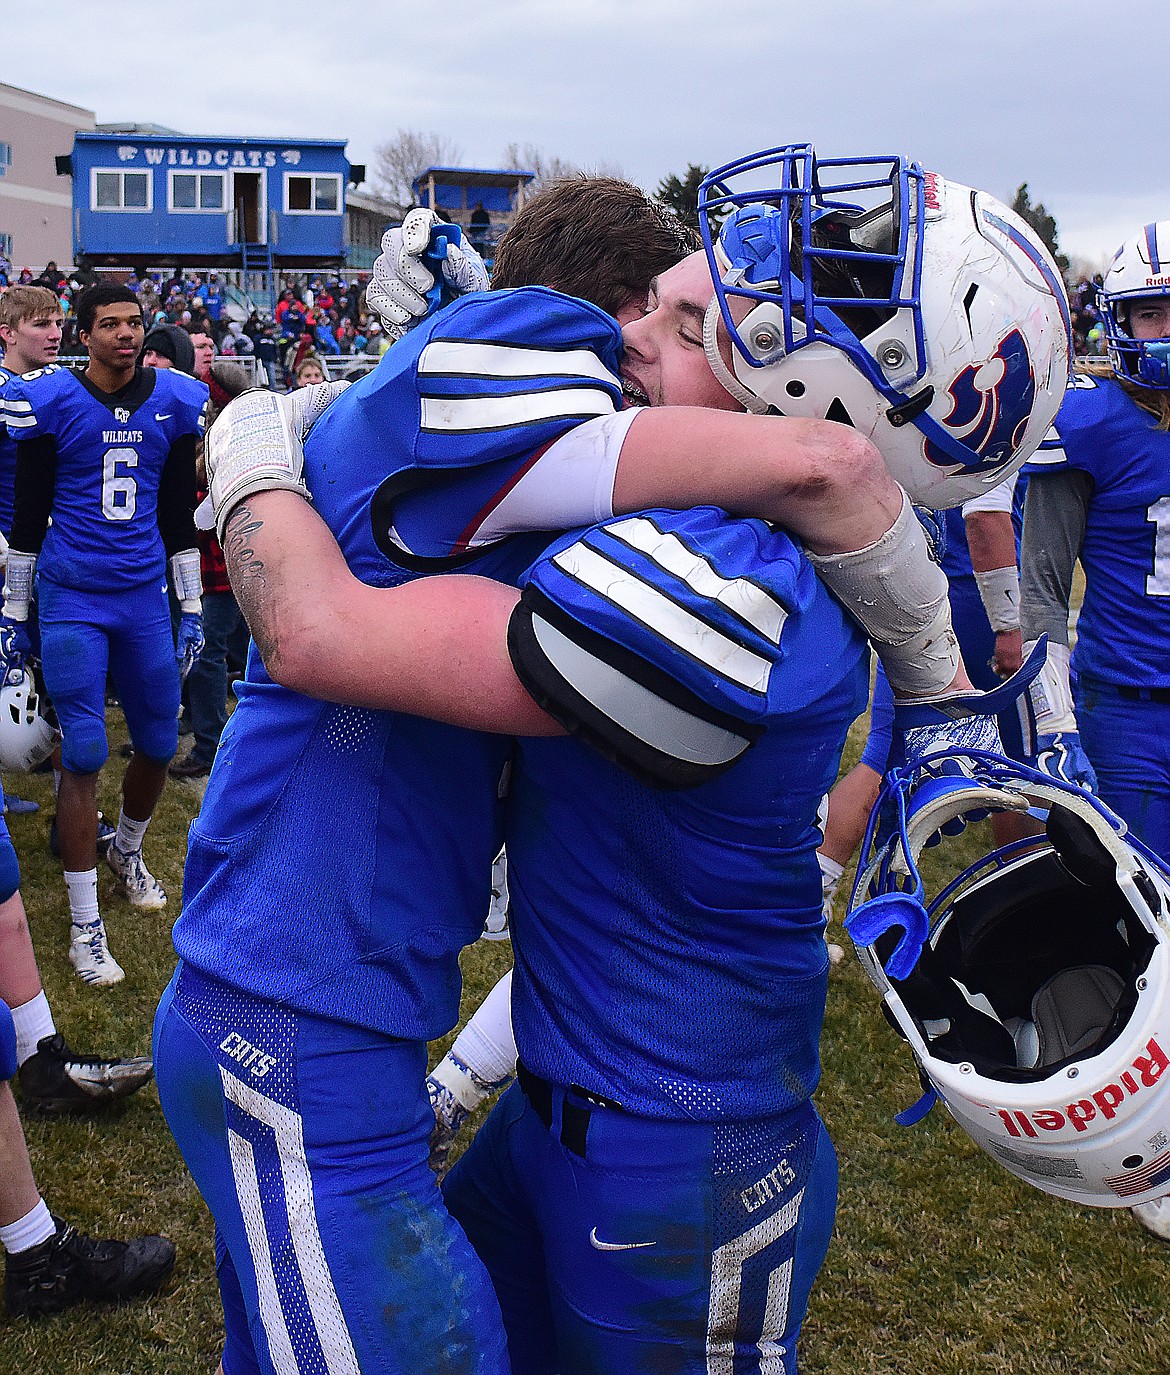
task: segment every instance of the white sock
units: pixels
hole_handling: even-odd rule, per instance
[[[832,914],[833,902],[838,885],[844,873],[844,867],[822,852],[817,851],[817,859],[822,878],[822,888],[823,910],[827,920]]]
[[[482,1083],[484,1088],[476,1102],[506,1082],[515,1072],[518,1054],[512,1030],[510,1005],[512,970],[495,985],[456,1039],[448,1056]],[[457,1092],[453,1084],[447,1083],[453,1092]]]
[[[55,800],[58,797],[61,780],[62,774],[60,769],[53,769],[53,787]]]
[[[140,821],[128,817],[124,810],[120,810],[114,844],[124,854],[130,854],[141,851],[145,835],[150,819]]]
[[[56,1225],[43,1199],[38,1199],[38,1203],[25,1216],[6,1226],[0,1226],[0,1243],[8,1254],[15,1254],[30,1249],[49,1239],[56,1231]]]
[[[10,1010],[16,1031],[18,1066],[22,1064],[35,1053],[40,1040],[55,1035],[56,1029],[49,1004],[43,989],[32,999]]]
[[[76,926],[90,926],[95,922],[100,920],[97,891],[97,870],[94,868],[86,871],[64,872],[64,878],[67,889],[72,923]]]

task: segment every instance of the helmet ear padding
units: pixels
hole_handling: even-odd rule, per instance
[[[1098,965],[1083,965],[1062,970],[1042,985],[1033,999],[1030,1019],[1036,1028],[1037,1048],[1035,1068],[1047,1070],[1077,1056],[1090,1053],[1103,1042],[1124,994],[1125,985],[1119,974],[1110,967]]]

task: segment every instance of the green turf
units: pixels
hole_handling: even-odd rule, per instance
[[[919,1127],[903,1131],[891,1118],[920,1091],[908,1055],[879,1015],[872,991],[857,963],[849,958],[832,976],[823,1048],[825,1071],[819,1102],[841,1155],[841,1188],[837,1232],[806,1322],[802,1369],[813,1375],[1170,1375],[1170,1330],[1166,1318],[1170,1249],[1149,1238],[1124,1211],[1102,1213],[1051,1200],[1018,1182],[982,1156],[939,1108]],[[92,1121],[26,1122],[35,1171],[50,1206],[86,1230],[113,1236],[156,1227],[175,1239],[180,1257],[169,1294],[114,1310],[82,1309],[41,1324],[0,1324],[0,1375],[155,1375],[194,1375],[215,1370],[220,1326],[208,1217],[166,1131],[152,1087],[113,1113]],[[19,779],[18,791],[42,801],[43,813],[9,822],[22,863],[24,894],[45,983],[59,1026],[77,1048],[139,1053],[148,1049],[152,1011],[173,967],[168,932],[179,893],[187,824],[199,804],[197,785],[171,782],[146,840],[147,861],[173,897],[169,913],[138,915],[102,880],[102,901],[114,952],[127,971],[126,983],[109,990],[86,989],[72,975],[66,960],[67,916],[59,866],[47,853],[48,778]],[[464,1015],[508,965],[510,946],[480,942],[466,953]],[[115,757],[102,776],[101,803],[116,818],[122,728],[111,716]]]

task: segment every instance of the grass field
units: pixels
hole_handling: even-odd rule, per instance
[[[811,1375],[1170,1375],[1170,1252],[1137,1227],[1126,1211],[1097,1212],[1046,1198],[987,1161],[939,1108],[919,1127],[903,1131],[891,1118],[920,1092],[908,1055],[881,1018],[873,992],[857,963],[849,958],[832,976],[823,1048],[824,1078],[818,1101],[841,1155],[841,1192],[836,1236],[813,1298],[803,1345],[802,1371]],[[167,1132],[152,1086],[111,1114],[89,1121],[26,1121],[34,1168],[51,1208],[93,1233],[124,1236],[136,1230],[159,1229],[175,1239],[180,1255],[170,1292],[154,1301],[113,1310],[82,1309],[41,1324],[0,1324],[0,1375],[194,1375],[216,1369],[220,1324],[208,1217]],[[128,973],[125,983],[111,990],[88,990],[73,978],[65,957],[68,918],[58,864],[49,856],[46,839],[51,783],[45,775],[20,780],[18,791],[42,802],[42,814],[10,820],[24,875],[22,886],[46,987],[60,1028],[78,1049],[147,1052],[154,1006],[174,966],[168,930],[178,903],[187,825],[200,801],[195,784],[170,783],[146,842],[147,861],[172,895],[170,913],[136,915],[102,877],[102,902],[114,952]],[[465,1013],[508,966],[510,946],[480,942],[465,954]],[[110,718],[115,757],[102,776],[101,804],[116,817],[122,731],[116,714]]]

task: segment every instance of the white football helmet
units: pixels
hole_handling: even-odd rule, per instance
[[[951,182],[899,157],[817,159],[811,145],[789,145],[747,157],[713,171],[700,186],[699,205],[703,239],[716,283],[716,302],[708,313],[704,340],[711,366],[729,392],[750,410],[841,421],[870,437],[915,503],[947,509],[996,486],[1018,469],[1039,444],[1055,416],[1069,377],[1071,331],[1067,298],[1057,267],[1030,227],[991,195]],[[717,351],[716,325],[720,315],[733,340],[732,372]]]
[[[910,776],[894,770],[878,803],[897,818],[889,841],[875,846],[871,823],[847,928],[893,1022],[908,1042],[923,1078],[968,1136],[1009,1171],[1047,1193],[1097,1207],[1133,1206],[1170,1193],[1170,875],[1156,856],[1126,834],[1124,823],[1087,792],[992,755],[956,753]],[[961,873],[927,905],[917,864],[923,845],[961,828],[971,813],[1030,811],[1044,820],[1046,834],[1003,847]],[[930,931],[921,947],[914,936],[916,906]],[[956,776],[934,776],[945,766],[959,770]],[[899,978],[889,974],[900,957]]]
[[[1110,361],[1115,371],[1139,385],[1158,390],[1170,390],[1170,337],[1138,341],[1129,333],[1129,308],[1137,299],[1170,295],[1170,220],[1148,224],[1121,245],[1104,276],[1100,295],[1101,315]]]
[[[59,730],[42,712],[41,701],[31,671],[26,667],[10,672],[0,688],[0,769],[28,772],[35,768],[49,756],[61,738]]]

